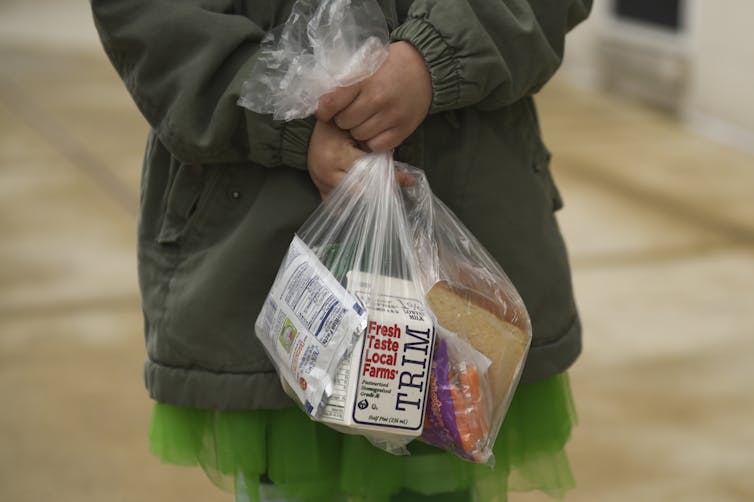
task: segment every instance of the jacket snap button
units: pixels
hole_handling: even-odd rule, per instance
[[[236,200],[241,198],[241,193],[238,191],[234,191],[231,193],[231,197]]]

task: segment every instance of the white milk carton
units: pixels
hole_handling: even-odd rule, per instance
[[[372,274],[352,271],[348,275],[348,289],[367,309],[367,329],[362,339],[339,366],[332,394],[326,404],[321,421],[350,428],[370,431],[370,435],[382,433],[390,435],[419,436],[422,431],[435,334],[433,322],[425,309],[421,294],[410,281]]]

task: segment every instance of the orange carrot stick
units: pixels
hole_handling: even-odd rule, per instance
[[[468,414],[469,428],[474,444],[474,454],[480,448],[480,444],[484,444],[486,437],[486,428],[484,425],[484,418],[480,412],[480,406],[482,399],[481,387],[479,383],[479,378],[477,369],[472,366],[467,366],[459,375],[462,388],[467,399],[467,409],[472,411]]]
[[[474,447],[474,438],[470,426],[468,418],[468,413],[466,401],[462,391],[455,385],[451,384],[450,387],[451,395],[454,407],[454,411],[456,419],[456,426],[460,436],[462,449],[467,453],[472,454]]]

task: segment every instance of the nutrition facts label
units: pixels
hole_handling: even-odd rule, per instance
[[[350,358],[345,358],[338,367],[333,386],[332,393],[323,412],[323,418],[341,422],[345,420],[345,413],[348,389],[350,378]]]

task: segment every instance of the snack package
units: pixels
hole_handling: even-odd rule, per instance
[[[492,414],[490,390],[486,376],[491,361],[456,334],[439,327],[437,333],[437,343],[432,364],[430,390],[426,412],[426,421],[422,438],[426,442],[452,452],[462,458],[478,463],[488,463],[490,453],[487,448],[491,430]]]
[[[437,323],[439,343],[433,365],[431,402],[427,409],[427,429],[421,439],[474,462],[494,464],[492,448],[519,380],[531,341],[531,324],[522,299],[500,266],[448,208],[432,193],[423,172],[401,164],[400,168],[414,176],[416,183],[402,190],[410,221],[422,287],[430,310]],[[447,362],[442,359],[447,349]],[[444,428],[444,434],[434,433]]]

